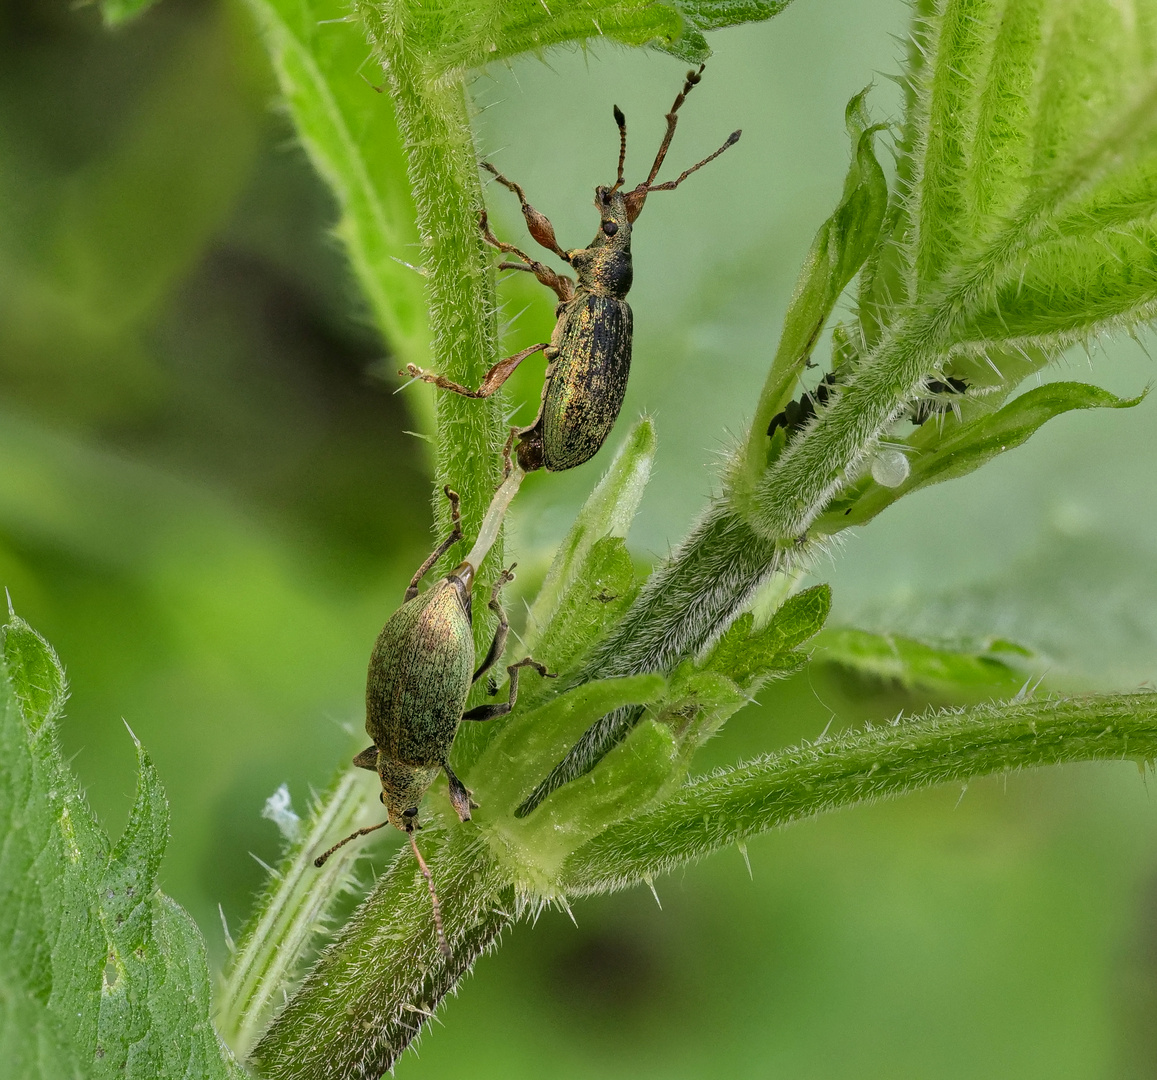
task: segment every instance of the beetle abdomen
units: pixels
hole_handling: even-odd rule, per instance
[[[386,623],[378,638],[370,660],[367,687],[367,732],[381,753],[400,763],[431,766],[441,764],[450,750],[469,690],[475,661],[471,624],[454,583],[445,579],[429,591],[405,603]]]
[[[599,450],[617,419],[625,394],[630,366],[633,323],[631,308],[625,301],[605,296],[591,295],[578,298],[565,314],[566,324],[558,344],[559,353],[546,390],[542,417],[543,457],[546,470],[563,471],[584,463]]]

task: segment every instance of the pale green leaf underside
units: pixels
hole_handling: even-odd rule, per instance
[[[898,487],[884,487],[867,475],[832,506],[832,510],[817,523],[817,529],[835,531],[851,525],[864,524],[900,498],[922,488],[966,475],[994,458],[1023,444],[1049,420],[1071,411],[1098,408],[1132,408],[1141,402],[1146,395],[1125,399],[1093,386],[1072,382],[1056,382],[1031,389],[997,411],[960,424],[951,415],[942,422],[946,430],[938,432],[938,421],[930,421],[907,441],[911,449],[909,477]]]
[[[995,639],[979,644],[962,643],[949,645],[924,642],[911,637],[846,628],[831,628],[823,631],[816,642],[813,662],[838,665],[880,682],[926,693],[951,694],[1002,689],[1006,693],[1023,685],[1034,658],[1031,651],[1006,641]]]
[[[351,265],[377,325],[399,364],[428,362],[429,337],[424,281],[419,271],[422,257],[401,144],[389,96],[375,92],[373,82],[382,76],[358,23],[347,20],[348,7],[338,0],[249,0],[263,33],[280,88],[303,146],[336,198],[342,215],[335,230],[347,248]]]

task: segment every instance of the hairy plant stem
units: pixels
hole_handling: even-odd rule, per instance
[[[262,1077],[322,1080],[375,1080],[390,1068],[440,1002],[514,918],[514,890],[505,872],[497,868],[486,845],[469,826],[455,827],[440,836],[427,829],[419,839],[440,895],[444,930],[452,954],[445,958],[439,951],[433,925],[430,896],[408,846],[402,849],[367,901],[355,912],[253,1052]]]
[[[770,573],[792,561],[793,553],[760,536],[721,498],[711,504],[678,550],[654,571],[618,625],[594,651],[573,681],[576,685],[594,679],[653,672],[669,672],[683,660],[698,654],[729,627]],[[600,719],[581,739],[517,810],[521,817],[532,812],[553,790],[588,771],[635,726],[643,711],[623,708]]]
[[[1145,765],[1157,759],[1157,693],[1019,702],[937,714],[920,720],[858,732],[784,751],[692,782],[659,807],[622,822],[588,842],[572,855],[562,870],[562,886],[573,893],[606,891],[644,880],[755,834],[831,810],[869,803],[945,783],[963,781],[995,773],[1068,762],[1125,759]]]
[[[313,865],[313,857],[337,835],[345,834],[379,817],[368,774],[345,769],[325,795],[321,796],[304,832],[280,867],[229,965],[226,979],[216,1000],[217,1029],[241,1059],[250,1053],[270,1012],[292,980],[336,896],[350,877],[350,865],[359,852],[353,846],[339,851],[320,870]]]
[[[497,333],[494,274],[478,228],[482,197],[464,79],[429,69],[409,42],[418,37],[418,28],[407,25],[414,17],[407,5],[357,0],[354,5],[385,72],[406,157],[422,248],[421,261],[426,277],[430,320],[432,369],[463,385],[478,385],[496,357]],[[498,398],[474,399],[439,391],[435,395],[436,436],[434,509],[441,536],[449,530],[449,510],[441,489],[448,485],[460,494],[464,541],[450,551],[443,565],[454,565],[476,534],[495,490],[501,481],[502,407]],[[502,545],[499,539],[479,573],[478,589],[494,579],[502,560]],[[484,652],[491,626],[486,618],[475,618],[476,645]],[[412,387],[408,392],[430,393],[426,387]]]
[[[421,838],[440,897],[450,957],[442,957],[433,934],[429,896],[407,847],[332,944],[254,1050],[254,1060],[268,1077],[377,1077],[389,1069],[440,999],[455,985],[511,918],[513,891],[508,879],[491,867],[486,848],[469,829],[454,828],[443,842],[431,828]],[[462,384],[477,385],[495,359],[497,335],[493,272],[478,230],[481,192],[464,82],[427,67],[413,42],[420,40],[406,6],[355,1],[354,7],[382,64],[396,113],[414,199],[430,310],[431,368]],[[476,535],[501,477],[502,410],[497,398],[476,400],[438,391],[434,401],[437,429],[434,503],[440,534],[449,530],[449,510],[441,488],[449,485],[460,497],[464,540],[448,553],[443,566],[457,562]],[[502,563],[501,536],[479,570],[475,590],[482,594]],[[475,604],[475,651],[483,655],[493,629],[484,605]]]

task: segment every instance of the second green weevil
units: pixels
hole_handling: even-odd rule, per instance
[[[567,251],[560,248],[550,221],[527,202],[523,189],[485,162],[481,164],[502,184],[518,196],[531,238],[575,269],[578,283],[494,237],[484,209],[479,223],[485,242],[520,261],[500,262],[499,268],[530,272],[557,295],[556,324],[550,341],[533,345],[493,365],[478,389],[472,389],[408,364],[408,374],[456,393],[475,398],[487,397],[499,389],[523,360],[541,350],[548,362],[540,411],[532,425],[511,431],[518,438],[517,457],[522,470],[562,471],[586,462],[600,449],[617,419],[626,391],[632,352],[633,314],[625,298],[633,282],[631,230],[651,192],[672,190],[739,140],[741,131],[734,131],[719,149],[669,182],[654,184],[675,132],[679,109],[702,75],[703,66],[689,73],[666,118],[666,132],[647,179],[629,191],[622,191],[627,138],[625,116],[616,105],[613,112],[621,135],[616,184],[596,187],[595,205],[602,217],[598,234],[588,247]]]
[[[462,535],[457,494],[445,488],[452,510],[452,531],[419,568],[407,588],[402,606],[387,620],[376,641],[369,664],[366,695],[366,729],[373,743],[355,757],[352,764],[378,773],[387,821],[355,831],[314,860],[320,867],[333,852],[355,838],[391,824],[409,836],[414,853],[431,890],[440,946],[445,950],[439,909],[430,874],[413,839],[421,799],[441,771],[448,777],[450,803],[461,821],[468,821],[476,804],[449,764],[449,756],[460,721],[486,721],[509,713],[517,701],[519,673],[529,666],[545,677],[554,677],[529,656],[507,667],[510,691],[506,702],[482,705],[464,712],[471,686],[503,656],[509,623],[498,599],[501,588],[513,579],[512,568],[502,572],[493,587],[488,607],[498,616],[498,625],[487,655],[476,669],[472,627],[472,587],[477,570],[497,536],[501,520],[524,475],[516,468],[498,489],[473,548],[457,567],[422,594],[418,591],[422,578]]]

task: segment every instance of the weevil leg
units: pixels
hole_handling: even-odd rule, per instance
[[[514,578],[515,563],[509,568],[503,571],[493,585],[491,597],[487,607],[498,616],[499,621],[491,645],[485,658],[474,674],[471,681],[475,682],[499,660],[505,649],[509,628],[507,616],[498,599],[501,589]]]
[[[503,476],[504,482],[511,474],[513,469],[513,465],[511,456],[514,440],[518,430],[516,427],[510,427],[509,434],[503,449],[503,457],[504,469]]]
[[[443,763],[442,767],[447,777],[449,788],[449,797],[452,805],[462,823],[471,819],[470,811],[480,806],[472,800],[472,794],[464,785],[451,769],[448,763]]]
[[[549,267],[536,260],[515,246],[498,240],[490,229],[487,212],[483,209],[480,214],[479,225],[484,241],[504,254],[515,254],[521,259],[521,263],[502,262],[497,269],[511,269],[522,270],[533,273],[540,282],[554,291],[561,301],[568,301],[574,298],[574,282],[568,277],[557,273]]]
[[[354,766],[360,768],[375,772],[377,771],[378,751],[376,745],[371,745],[356,755],[352,762]]]
[[[413,364],[407,365],[406,371],[410,376],[435,385],[443,389],[471,398],[487,398],[499,389],[525,359],[534,354],[549,348],[550,342],[542,342],[529,347],[495,364],[489,371],[478,389],[474,390],[452,381],[442,376],[427,372]]]
[[[451,505],[452,523],[452,531],[444,541],[428,557],[418,569],[411,581],[404,595],[404,601],[408,601],[414,598],[418,593],[418,587],[421,580],[430,569],[462,536],[459,501],[459,495],[446,485],[443,490]]]
[[[543,678],[556,678],[558,673],[549,673],[545,666],[529,657],[507,667],[509,679],[509,694],[508,701],[500,704],[479,706],[464,713],[462,719],[470,721],[487,721],[508,714],[514,707],[517,701],[519,673],[523,667],[533,667]]]
[[[479,165],[494,176],[495,180],[516,194],[526,221],[528,230],[535,241],[545,249],[550,251],[566,262],[570,261],[568,253],[559,246],[551,223],[548,218],[529,204],[521,186],[505,177],[488,162],[482,161]]]

